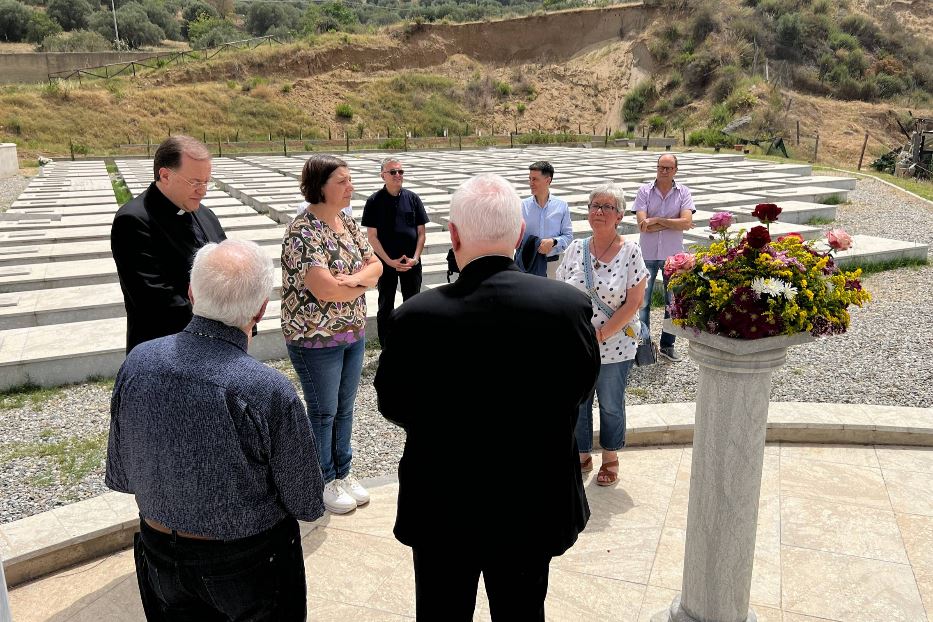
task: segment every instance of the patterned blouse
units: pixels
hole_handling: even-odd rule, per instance
[[[330,302],[317,300],[305,284],[305,277],[309,268],[317,267],[326,268],[333,274],[354,274],[362,270],[373,251],[367,239],[352,218],[343,213],[339,214],[345,229],[345,233],[338,233],[306,209],[294,219],[287,229],[283,242],[281,258],[282,278],[281,324],[287,344],[313,348],[330,347],[352,343],[364,338],[367,309],[364,294],[350,302]]]
[[[598,296],[611,309],[617,310],[625,303],[628,290],[638,285],[648,274],[638,243],[626,239],[615,257],[607,263],[600,262],[599,267],[593,270],[594,287]],[[592,268],[594,262],[593,257],[584,254],[583,239],[575,239],[567,249],[556,274],[556,278],[572,285],[584,293],[590,295],[585,286],[584,261],[589,261]],[[634,359],[637,348],[637,342],[620,331],[600,344],[601,364],[609,364]],[[610,319],[593,303],[593,312],[592,325],[598,329]]]

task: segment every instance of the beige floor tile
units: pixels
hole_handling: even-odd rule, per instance
[[[394,538],[393,530],[395,522],[397,507],[398,484],[390,484],[369,490],[371,498],[369,503],[358,508],[354,511],[343,515],[330,515],[327,526],[331,528],[351,531],[384,538]]]
[[[910,566],[794,547],[782,546],[783,581],[782,586],[782,603],[785,611],[849,622],[915,622],[924,620],[926,616]]]
[[[781,519],[779,498],[775,497],[762,497],[759,509],[750,593],[750,602],[763,606],[780,608],[781,603],[781,580],[780,539]]]
[[[603,532],[584,531],[573,548],[561,556],[553,559],[551,568],[642,584],[647,583],[661,531],[661,527],[629,527],[613,526],[611,530]]]
[[[781,462],[781,495],[812,499],[819,499],[871,507],[888,511],[891,507],[880,469],[876,469],[814,460],[798,459]]]
[[[922,599],[929,616],[933,619],[933,517],[907,514],[898,514],[896,518],[918,586]]]
[[[326,527],[313,530],[303,541],[309,596],[356,605],[364,606],[384,582],[403,564],[411,565],[411,550],[393,539],[383,538]]]
[[[645,585],[605,578],[588,576],[553,568],[549,576],[548,593],[546,603],[546,616],[548,620],[561,621],[581,620],[613,622],[635,622],[645,589]]]
[[[668,610],[673,600],[680,592],[677,590],[672,590],[648,585],[646,588],[638,617],[638,622],[651,622],[652,617],[661,612]]]
[[[402,616],[393,613],[365,607],[353,605],[336,601],[317,598],[309,598],[308,607],[308,619],[330,622],[395,622],[410,621],[414,617]]]
[[[691,472],[689,468],[682,465],[677,477],[675,485],[672,492],[665,519],[664,526],[677,529],[685,530],[687,525],[690,480]]]
[[[143,608],[139,597],[138,586],[135,576],[130,576],[121,581],[99,599],[95,600],[72,616],[66,611],[60,616],[52,617],[51,622],[125,622],[136,621],[145,619]]]
[[[649,447],[628,448],[618,454],[620,465],[619,469],[620,475],[637,475],[661,481],[667,483],[672,483],[678,471],[683,452],[681,448],[659,447]]]
[[[139,600],[132,549],[105,558],[85,563],[14,588],[9,594],[13,618],[19,622],[34,620],[47,620],[56,616],[71,617],[97,600],[112,598],[108,594],[115,586],[126,579],[130,579],[135,591],[134,599]]]
[[[759,605],[752,603],[751,608],[754,612],[756,614],[757,622],[782,622],[783,618],[782,612],[780,609]]]
[[[415,585],[413,563],[409,561],[400,563],[382,582],[365,604],[371,608],[411,617],[415,617]]]
[[[884,473],[884,479],[893,509],[897,512],[933,516],[933,477],[928,473],[904,470],[886,469]]]
[[[918,472],[933,473],[933,447],[887,446],[876,446],[876,452],[883,472],[888,469],[907,470]]]
[[[781,447],[781,456],[784,461],[804,459],[838,463],[873,468],[880,468],[873,446],[853,445],[819,445],[784,443]]]
[[[686,530],[665,527],[662,532],[657,547],[657,552],[652,563],[650,576],[648,582],[650,586],[680,591],[682,587],[686,534]]]
[[[783,614],[783,622],[837,622],[828,618],[820,618],[784,611]]]
[[[673,488],[673,481],[667,482],[627,472],[620,473],[619,480],[614,486],[602,487],[597,485],[595,479],[599,460],[595,460],[595,469],[588,476],[584,483],[585,491],[591,511],[591,517],[585,532],[606,531],[617,526],[640,527],[660,527],[663,522]]]
[[[814,499],[803,499],[795,497],[783,497],[781,508],[781,544],[824,551],[899,563],[907,563],[907,556],[894,513],[889,511]]]

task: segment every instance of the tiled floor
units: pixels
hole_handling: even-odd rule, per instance
[[[933,448],[770,444],[766,449],[751,600],[761,622],[810,622],[832,620],[847,622],[933,621]],[[631,449],[621,454],[621,483],[610,489],[596,487],[591,474],[586,489],[594,516],[572,550],[552,562],[547,609],[549,620],[646,621],[669,605],[681,586],[691,449],[681,447]],[[306,526],[304,539],[311,620],[397,621],[414,618],[414,590],[410,551],[392,538],[397,484],[387,483],[372,488],[372,504],[348,516],[324,518],[316,530]],[[131,552],[125,551],[14,589],[10,596],[14,620],[99,621],[142,619]],[[489,620],[482,592],[478,601],[476,620]]]

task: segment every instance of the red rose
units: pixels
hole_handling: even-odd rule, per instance
[[[747,233],[746,238],[748,245],[752,248],[757,249],[761,249],[771,241],[770,235],[767,228],[759,225],[754,227]]]
[[[768,223],[775,222],[782,211],[782,209],[775,204],[767,203],[757,204],[751,215],[758,218],[760,222],[767,224]]]

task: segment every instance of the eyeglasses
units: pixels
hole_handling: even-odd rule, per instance
[[[618,212],[616,206],[609,204],[593,203],[588,205],[588,210],[591,212],[601,211],[606,212],[610,211],[614,212]]]
[[[390,175],[391,176],[403,176],[406,172],[402,169],[390,169],[383,172]]]
[[[207,191],[213,189],[214,185],[214,181],[210,179],[204,182],[191,180],[183,176],[176,171],[172,170],[176,175],[185,181],[195,189],[203,190]]]
[[[660,166],[660,164],[657,168],[658,171],[663,172],[673,171],[677,168],[674,166]]]

